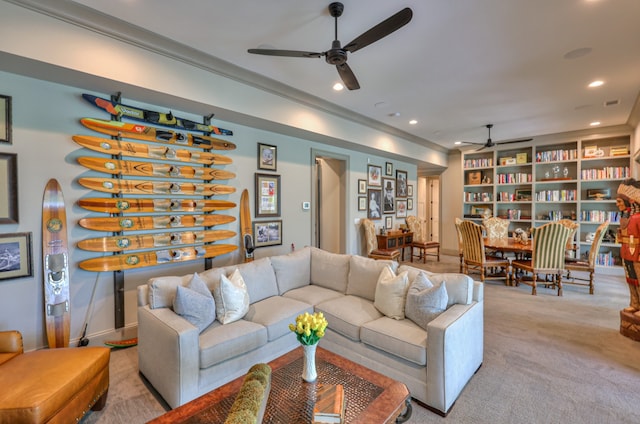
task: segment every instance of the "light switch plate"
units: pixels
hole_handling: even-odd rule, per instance
[[[306,201],[304,202],[302,202],[302,209],[305,210],[309,210],[310,208],[310,202]]]

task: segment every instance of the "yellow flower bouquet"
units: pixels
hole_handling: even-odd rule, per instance
[[[293,324],[289,324],[289,329],[293,332],[295,332],[299,342],[304,345],[314,345],[324,336],[328,323],[327,321],[321,312],[316,312],[313,314],[306,313],[297,316],[295,325]]]

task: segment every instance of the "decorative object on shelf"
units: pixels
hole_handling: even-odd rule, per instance
[[[408,175],[406,171],[396,170],[396,197],[406,198],[408,194]]]
[[[516,153],[516,163],[519,164],[525,164],[528,162],[527,158],[527,154],[526,152]]]
[[[628,146],[613,146],[611,147],[610,148],[609,155],[613,157],[616,156],[624,156],[629,155],[629,150]]]
[[[480,171],[473,171],[467,173],[467,185],[477,185],[481,184],[482,180],[482,172]]]
[[[481,182],[483,184],[491,184],[491,178],[489,176],[485,175],[484,175]]]
[[[17,161],[17,154],[7,153],[0,153],[0,224],[11,224],[19,222],[18,202]]]
[[[304,351],[302,377],[306,382],[312,382],[316,380],[317,374],[315,364],[315,354],[317,345],[321,338],[324,336],[328,323],[322,312],[316,312],[312,314],[306,313],[297,316],[295,324],[289,324],[289,329],[296,334],[297,340],[302,344]]]
[[[28,277],[32,277],[32,258],[31,233],[27,232],[23,233],[14,233],[0,234],[0,280]]]
[[[280,217],[281,214],[280,209],[281,202],[280,175],[274,175],[255,173],[255,190],[256,202],[255,209],[256,217]]]
[[[515,189],[514,194],[515,200],[518,201],[531,201],[532,199],[532,193],[531,189]]]
[[[604,155],[604,151],[596,146],[589,146],[584,148],[584,158],[596,158],[603,157]]]
[[[264,170],[277,171],[277,147],[272,145],[258,143],[258,169]]]
[[[517,159],[515,158],[510,157],[505,159],[505,165],[516,165],[517,163]]]
[[[277,220],[273,221],[269,221],[253,222],[253,232],[255,240],[255,246],[256,248],[268,246],[282,245],[282,220]]]
[[[11,106],[12,96],[0,95],[0,143],[7,144],[12,144],[12,108]]]
[[[368,177],[367,182],[369,186],[376,187],[380,187],[382,183],[381,180],[381,167],[376,165],[368,165],[367,171]]]
[[[587,198],[590,200],[607,200],[611,199],[611,193],[610,189],[588,189],[587,192]]]

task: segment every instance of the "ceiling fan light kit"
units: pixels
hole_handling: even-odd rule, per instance
[[[338,19],[342,14],[345,6],[339,2],[333,2],[328,7],[329,13],[334,19],[334,30],[335,36],[330,49],[324,52],[313,52],[293,50],[267,49],[248,49],[248,53],[275,56],[311,58],[319,58],[324,56],[327,63],[331,65],[335,65],[338,73],[345,85],[350,90],[356,90],[360,88],[357,78],[347,63],[348,53],[353,53],[383,38],[399,29],[411,21],[414,12],[409,8],[405,8],[371,28],[343,47],[338,39]]]

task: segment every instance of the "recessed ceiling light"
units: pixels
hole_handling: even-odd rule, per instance
[[[460,145],[463,143],[460,141],[455,141],[454,144],[456,145]]]
[[[342,83],[336,83],[333,85],[333,89],[336,91],[340,91],[344,89],[344,87]]]
[[[588,87],[593,88],[602,86],[604,83],[604,81],[600,80],[596,80],[589,83]]]
[[[409,123],[411,125],[415,125],[419,122],[417,120],[413,119],[414,120],[410,120]]]
[[[593,121],[595,122],[591,122],[590,125],[591,126],[597,126],[601,124],[601,122],[599,121]]]

